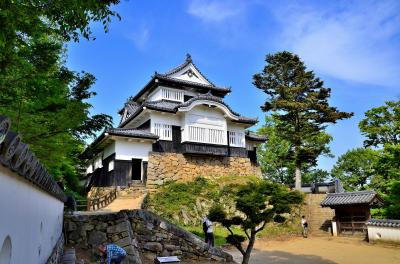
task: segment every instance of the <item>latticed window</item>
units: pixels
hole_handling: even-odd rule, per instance
[[[184,93],[183,91],[179,91],[170,89],[163,88],[161,91],[162,93],[162,99],[175,101],[184,102]]]
[[[229,131],[229,145],[231,146],[240,147],[244,147],[245,145],[244,137],[244,133],[235,131]]]
[[[167,124],[157,123],[155,123],[154,126],[154,134],[158,135],[160,140],[172,140],[172,126]]]

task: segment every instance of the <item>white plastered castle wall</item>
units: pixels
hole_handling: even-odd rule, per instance
[[[62,232],[63,214],[63,202],[46,193],[29,182],[23,179],[15,173],[0,165],[0,207],[2,210],[0,218],[0,249],[8,236],[11,241],[11,264],[30,264],[45,263],[50,255]]]
[[[141,159],[144,161],[148,161],[149,152],[153,151],[152,150],[152,143],[149,141],[142,140],[138,139],[132,139],[132,141],[130,141],[122,139],[120,141],[118,138],[115,142],[115,152],[116,156],[115,159],[118,160],[132,160],[133,158],[137,159]]]

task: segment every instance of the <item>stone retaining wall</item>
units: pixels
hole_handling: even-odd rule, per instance
[[[318,235],[327,235],[328,230],[331,226],[331,221],[335,214],[334,210],[328,207],[323,207],[319,204],[326,198],[326,194],[318,194],[308,193],[305,197],[305,205],[302,213],[306,218],[309,225],[309,230],[311,234]]]
[[[249,158],[237,157],[200,156],[185,155],[177,153],[170,153],[150,152],[149,157],[147,175],[147,186],[151,187],[161,185],[169,180],[180,180],[185,181],[192,180],[198,176],[245,176],[252,175],[261,176],[261,172],[260,167],[252,164]]]
[[[209,258],[220,261],[232,261],[232,256],[217,248],[210,248],[199,238],[193,234],[188,232],[152,213],[146,210],[126,210],[118,213],[102,214],[94,214],[65,216],[65,230],[67,243],[73,245],[86,249],[94,248],[101,243],[112,242],[126,249],[128,254],[128,263],[140,264],[142,258],[152,259],[156,256],[164,256],[177,255],[184,258],[193,259],[198,259]]]
[[[127,263],[141,264],[140,256],[138,251],[137,242],[133,234],[130,223],[127,217],[126,213],[119,212],[119,213],[102,214],[72,215],[64,215],[64,228],[66,243],[84,249],[92,249],[96,250],[97,246],[104,243],[114,243],[125,249],[128,255],[127,258]]]
[[[61,262],[64,250],[64,237],[65,236],[61,235],[57,243],[54,248],[52,253],[46,263],[47,264],[60,264]]]

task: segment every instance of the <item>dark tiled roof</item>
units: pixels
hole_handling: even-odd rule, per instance
[[[400,229],[400,220],[382,219],[370,219],[367,223],[367,225],[372,226],[390,227],[399,227]]]
[[[265,142],[267,139],[267,137],[265,136],[259,135],[254,132],[250,131],[247,130],[245,135],[247,139],[255,141]]]
[[[259,121],[255,118],[253,118],[242,116],[238,113],[234,111],[220,98],[216,96],[210,94],[206,94],[194,97],[187,101],[183,103],[170,101],[166,100],[148,101],[141,104],[136,110],[136,111],[131,114],[130,117],[123,121],[118,127],[122,127],[131,120],[144,109],[142,107],[146,107],[150,109],[169,112],[176,113],[180,107],[186,107],[198,100],[206,100],[220,103],[227,107],[234,115],[238,116],[238,120],[234,121],[237,122],[252,124],[255,124]]]
[[[182,104],[180,102],[176,102],[164,100],[156,100],[158,101],[154,101],[146,102],[142,105],[151,109],[164,111],[171,112],[175,112],[177,107]]]
[[[345,205],[363,204],[367,204],[370,205],[376,201],[377,198],[378,202],[378,203],[382,203],[382,200],[378,197],[376,192],[372,190],[369,190],[365,191],[348,192],[340,193],[333,193],[327,194],[327,197],[321,202],[321,206],[325,207]]]
[[[179,84],[188,85],[204,88],[205,88],[216,91],[224,92],[226,93],[231,91],[232,90],[228,87],[221,87],[213,85],[203,84],[201,83],[184,80],[171,77],[167,75],[156,73],[155,73],[154,77],[158,79],[168,81],[172,81]]]
[[[16,133],[9,131],[11,125],[11,121],[7,117],[0,115],[0,144],[3,153],[0,153],[0,165],[8,168],[13,171],[19,176],[30,182],[47,193],[63,202],[66,202],[66,196],[63,191],[55,181],[44,166],[40,162],[26,144],[21,142],[21,137]]]
[[[148,131],[144,130],[135,129],[127,128],[106,128],[89,146],[85,148],[85,150],[78,156],[83,159],[90,158],[96,153],[95,147],[106,137],[106,134],[112,135],[129,137],[136,138],[154,139],[155,140],[159,138],[158,136]]]
[[[181,85],[186,85],[191,87],[200,89],[205,90],[210,90],[219,95],[224,96],[232,90],[228,87],[219,87],[215,85],[210,81],[202,74],[202,75],[211,85],[194,82],[178,79],[170,76],[178,72],[191,63],[195,67],[197,71],[201,74],[201,72],[193,62],[189,54],[184,63],[170,70],[163,74],[157,73],[157,72],[153,75],[151,79],[135,96],[132,96],[129,100],[133,101],[137,101],[141,96],[147,92],[151,91],[155,86],[157,81]],[[182,87],[177,86],[173,87],[178,89]]]
[[[148,131],[144,130],[135,129],[125,128],[109,128],[104,132],[111,135],[115,135],[124,136],[142,138],[157,139],[160,138],[156,135]]]
[[[178,106],[177,108],[183,107],[187,107],[188,106],[194,102],[200,100],[206,100],[220,103],[227,107],[234,115],[238,116],[239,120],[236,120],[236,122],[242,122],[246,123],[253,124],[257,123],[259,121],[255,118],[253,118],[242,116],[240,116],[240,114],[232,110],[229,105],[228,105],[219,97],[214,96],[210,94],[203,94],[205,95],[200,95],[192,98],[186,102]]]
[[[213,86],[216,86],[203,74],[202,74],[198,67],[194,64],[190,54],[186,54],[186,57],[185,62],[178,66],[164,73],[163,75],[168,76],[172,75],[178,72],[183,69],[190,64],[192,64],[195,69]]]

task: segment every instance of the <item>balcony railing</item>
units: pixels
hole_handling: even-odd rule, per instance
[[[227,145],[226,144],[226,134],[225,130],[206,128],[194,126],[188,126],[188,134],[187,141],[194,142],[209,144]]]

